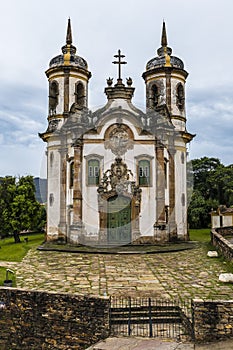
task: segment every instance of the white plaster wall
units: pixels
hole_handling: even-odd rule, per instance
[[[83,155],[84,156],[83,173],[82,177],[83,181],[82,187],[83,189],[83,220],[88,234],[97,234],[99,225],[98,201],[97,186],[86,186],[86,169],[87,169],[85,156],[88,156],[92,154],[97,154],[104,157],[103,162],[103,167],[101,170],[101,175],[110,168],[116,157],[110,150],[106,150],[103,143],[91,144],[85,143]],[[140,230],[143,235],[153,235],[153,225],[155,221],[155,194],[154,183],[152,187],[142,187],[142,195],[140,219]],[[147,154],[154,157],[154,145],[134,145],[134,149],[129,151],[122,157],[124,162],[127,164],[129,170],[133,172],[135,182],[136,180],[137,162],[135,157],[143,154]],[[155,161],[154,158],[152,160],[152,172],[151,176],[154,182],[155,177]]]
[[[212,215],[211,218],[212,229],[213,228],[221,227],[220,226],[220,217],[216,215]]]
[[[167,150],[165,147],[164,152],[164,158],[166,158],[168,160],[167,165],[167,187],[165,189],[165,205],[169,206],[169,197],[170,199],[169,194],[169,155]]]
[[[184,151],[178,150],[177,151],[175,155],[175,165],[176,163],[175,170],[175,210],[177,226],[177,230],[178,238],[183,238],[187,233],[187,187],[186,180],[187,182],[186,171],[186,154]],[[184,153],[184,164],[182,164],[181,156],[183,151]],[[185,195],[184,196],[185,202],[184,200],[185,205],[182,205],[182,195]]]
[[[174,126],[176,131],[185,131],[186,129],[186,122],[178,119],[172,118],[172,122]]]
[[[47,209],[48,218],[47,227],[47,234],[52,237],[58,235],[58,227],[60,215],[60,155],[58,151],[53,147],[48,146],[48,176],[47,189],[48,187]],[[54,194],[53,195],[54,200],[52,205],[50,205],[50,194]],[[50,155],[53,151],[53,161],[51,166],[50,162]]]
[[[223,218],[223,226],[232,226],[232,221],[233,217],[229,215],[224,215]]]

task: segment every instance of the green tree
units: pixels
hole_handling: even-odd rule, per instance
[[[192,160],[193,176],[194,189],[199,191],[204,198],[207,199],[212,198],[216,198],[216,186],[213,187],[213,183],[215,185],[214,181],[213,180],[213,176],[215,173],[216,169],[223,166],[218,158],[214,158],[202,157],[204,158],[196,159]]]
[[[203,157],[199,159],[194,159],[192,162],[192,169],[194,189],[188,211],[188,218],[189,226],[195,228],[208,227],[210,224],[210,214],[211,210],[216,209],[221,204],[229,206],[233,205],[233,165],[225,166],[216,158]]]
[[[7,176],[0,179],[0,235],[1,237],[6,236],[10,233],[12,232],[11,219],[11,212],[12,214],[11,205],[14,197],[16,186],[16,181],[15,177]]]
[[[24,177],[21,177],[16,184],[16,189],[14,198],[12,202],[12,225],[13,229],[18,231],[25,230],[33,230],[37,229],[40,222],[42,218],[43,208],[40,203],[36,201],[35,196],[35,188],[32,176],[28,176]]]
[[[16,178],[10,177],[2,178],[0,182],[0,207],[1,211],[0,213],[1,235],[7,235],[24,230],[39,230],[43,228],[45,224],[46,220],[46,212],[44,207],[36,200],[35,195],[35,188],[33,178],[32,176],[27,176],[23,177],[20,177],[16,182]]]

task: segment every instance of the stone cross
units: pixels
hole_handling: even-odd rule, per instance
[[[123,64],[127,64],[127,62],[121,60],[121,58],[123,58],[126,56],[121,54],[121,50],[118,50],[118,55],[114,55],[114,57],[118,58],[118,61],[114,61],[111,63],[116,64],[118,64],[118,82],[121,82],[122,81],[121,76],[121,65]]]

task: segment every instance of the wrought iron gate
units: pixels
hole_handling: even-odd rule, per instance
[[[111,297],[110,322],[110,327],[111,335],[154,337],[158,337],[171,338],[179,340],[189,340],[193,339],[193,328],[191,320],[191,306],[168,300],[160,300],[149,298],[133,298],[129,297],[127,298]]]

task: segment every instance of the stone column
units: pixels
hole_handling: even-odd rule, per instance
[[[69,112],[69,80],[70,70],[69,68],[65,68],[64,71],[64,115],[67,116]]]
[[[74,145],[74,169],[73,192],[73,222],[70,228],[70,238],[71,242],[76,243],[84,243],[84,235],[83,237],[84,230],[84,226],[82,220],[82,153],[83,143],[81,139],[78,139]]]
[[[155,241],[166,241],[168,240],[166,227],[165,208],[165,185],[164,162],[164,147],[162,143],[158,140],[156,140],[155,150],[156,152],[156,221],[154,225],[154,231]]]
[[[66,241],[67,237],[67,231],[66,212],[66,196],[67,176],[66,177],[67,169],[67,164],[66,160],[67,148],[63,147],[61,147],[59,151],[60,155],[60,219],[58,227],[58,239],[61,241]]]
[[[171,113],[171,73],[170,68],[167,68],[166,75],[166,104],[170,113]]]
[[[156,191],[157,202],[156,211],[156,221],[159,223],[165,223],[165,188],[164,167],[164,146],[160,144],[156,144],[156,157],[157,167],[156,172],[157,176]]]
[[[176,150],[173,148],[169,150],[169,232],[170,240],[172,240],[172,241],[177,239],[177,230],[175,218],[175,161],[174,159]]]
[[[99,220],[99,228],[98,239],[99,243],[106,244],[107,244],[107,199],[104,195],[103,187],[100,185],[97,191],[98,191],[98,202]]]
[[[80,224],[81,221],[82,223],[82,142],[78,142],[74,147],[74,172],[73,193],[73,223],[76,224]]]

